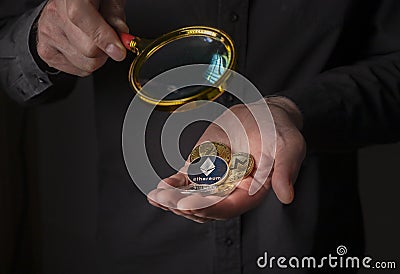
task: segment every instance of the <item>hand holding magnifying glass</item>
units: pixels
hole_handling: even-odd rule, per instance
[[[36,37],[31,37],[38,43],[33,43],[36,47],[37,53],[41,60],[51,68],[45,67],[44,63],[42,68],[48,70],[55,69],[73,75],[84,77],[89,75],[104,65],[109,56],[116,61],[122,61],[126,55],[126,51],[119,38],[116,31],[128,31],[128,27],[125,23],[125,10],[124,12],[125,0],[119,0],[105,1],[99,0],[83,1],[77,0],[49,0],[43,8],[37,23],[37,28],[33,28],[32,33],[34,36],[36,29]],[[38,62],[40,66],[42,62]]]

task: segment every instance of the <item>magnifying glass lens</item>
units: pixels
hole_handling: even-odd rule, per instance
[[[140,39],[135,38],[126,44],[132,51],[138,53],[132,64],[129,75],[131,84],[133,88],[144,101],[163,107],[168,107],[175,108],[186,103],[198,100],[213,100],[222,94],[223,89],[219,88],[209,87],[212,85],[219,87],[221,82],[227,78],[228,74],[227,72],[234,67],[236,59],[235,49],[231,38],[225,33],[219,30],[207,27],[196,26],[181,29],[174,31],[162,36],[157,39],[147,43]],[[205,86],[193,86],[177,89],[171,85],[171,90],[166,96],[165,87],[147,89],[143,89],[146,83],[162,73],[172,69],[187,65],[193,65],[196,64],[203,64],[207,65],[202,73]]]
[[[154,52],[143,64],[138,75],[139,83],[143,86],[150,80],[160,74],[171,69],[186,65],[197,64],[209,64],[208,70],[204,72],[204,78],[211,84],[216,83],[228,68],[229,62],[229,54],[224,44],[217,40],[204,36],[195,36],[193,37],[186,37],[173,41]],[[195,86],[177,89],[165,97],[164,100],[178,100],[193,96],[199,93],[205,87]],[[145,94],[153,98],[158,98],[158,94]],[[156,88],[151,91],[156,92]]]

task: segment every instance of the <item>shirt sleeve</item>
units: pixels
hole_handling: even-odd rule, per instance
[[[372,20],[364,26],[367,34],[363,48],[359,50],[362,57],[357,61],[348,65],[331,69],[320,74],[310,83],[302,87],[282,91],[277,94],[287,97],[296,103],[303,115],[304,121],[303,133],[310,147],[320,149],[333,149],[353,147],[359,147],[371,144],[392,142],[400,140],[400,1],[394,0],[383,0],[375,3],[381,3]]]
[[[31,51],[31,32],[38,16],[46,3],[46,0],[35,7],[29,7],[29,1],[15,1],[20,3],[12,5],[7,1],[2,1],[0,7],[0,89],[5,91],[10,97],[19,103],[26,104],[37,102],[47,101],[54,98],[62,97],[72,89],[74,85],[76,77],[60,72],[53,75],[38,64],[37,59]]]

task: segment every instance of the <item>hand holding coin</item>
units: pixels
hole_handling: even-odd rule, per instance
[[[293,184],[297,177],[298,172],[305,155],[305,142],[299,130],[301,126],[301,116],[294,104],[287,99],[276,98],[270,105],[270,110],[274,118],[277,142],[276,152],[271,150],[263,151],[262,147],[267,148],[274,135],[269,139],[263,139],[264,143],[260,137],[260,131],[254,118],[249,112],[249,108],[265,108],[265,104],[239,105],[230,108],[231,112],[237,117],[244,128],[244,132],[239,130],[236,124],[232,123],[232,117],[225,113],[209,126],[200,139],[198,145],[211,140],[222,144],[229,145],[232,152],[232,161],[235,157],[235,153],[247,152],[254,157],[254,169],[248,177],[244,176],[231,193],[223,199],[215,195],[202,195],[198,193],[191,195],[181,193],[178,189],[187,186],[192,183],[186,174],[178,173],[171,177],[165,179],[159,184],[159,188],[149,193],[148,199],[151,204],[171,211],[194,221],[202,223],[212,220],[223,220],[235,217],[248,211],[260,204],[263,200],[271,187],[281,202],[287,204],[291,203],[294,198]],[[247,169],[239,171],[231,178],[240,177],[242,173],[247,173]],[[218,149],[211,154],[218,156]],[[198,157],[195,150],[193,158]],[[227,135],[234,136],[230,140]],[[272,165],[274,171],[270,172]],[[200,149],[198,155],[201,157]]]

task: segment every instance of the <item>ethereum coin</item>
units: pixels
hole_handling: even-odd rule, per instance
[[[201,144],[194,148],[190,155],[190,159],[189,157],[190,162],[192,162],[197,159],[203,156],[218,156],[225,160],[228,163],[230,163],[231,157],[231,151],[229,147],[224,144],[216,142],[212,142],[208,141]]]
[[[186,194],[199,194],[203,196],[213,195],[220,196],[226,196],[233,192],[242,179],[246,178],[252,173],[255,164],[253,156],[249,154],[245,153],[236,153],[232,155],[230,166],[226,179],[212,184],[199,184],[198,179],[196,183],[192,183],[187,186],[180,187],[181,193]],[[198,168],[200,174],[200,172],[205,176],[211,176],[209,171],[213,172],[216,166],[212,160],[212,156],[204,156],[194,160],[192,164],[196,164],[199,160],[201,164]],[[199,159],[204,159],[200,161]]]
[[[211,185],[216,184],[222,182],[226,179],[229,170],[228,163],[222,158],[218,156],[211,156],[202,156],[198,158],[191,162],[189,166],[187,171],[188,177],[191,182],[195,184],[202,185]]]

